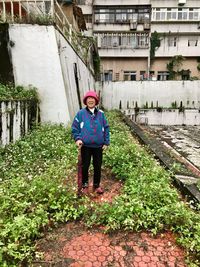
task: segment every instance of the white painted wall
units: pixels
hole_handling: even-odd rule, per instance
[[[151,2],[152,7],[179,7],[178,4],[179,1],[177,0],[150,0]],[[185,5],[182,6],[184,7],[199,7],[199,0],[187,0]]]
[[[81,90],[85,91],[94,86],[94,80],[91,74],[87,68],[71,47],[67,41],[63,38],[61,34],[57,32],[53,26],[47,26],[14,24],[9,26],[9,34],[10,38],[15,44],[10,50],[12,58],[15,82],[16,85],[20,85],[27,86],[31,84],[37,88],[41,102],[40,105],[41,122],[65,123],[65,125],[72,120],[72,117],[79,108],[77,100],[77,94],[75,84],[73,69],[73,64],[76,63],[79,71],[79,82]]]
[[[159,21],[152,21],[151,26],[151,32],[158,31],[156,32],[163,33],[173,33],[179,35],[184,33],[187,35],[189,34],[187,33],[199,34],[200,30],[198,28],[198,22],[194,21],[191,22],[191,21],[187,23],[188,22],[178,22],[180,21],[172,22],[166,21],[166,23],[162,23]]]
[[[59,48],[59,53],[62,71],[65,88],[69,110],[70,118],[72,119],[75,115],[78,110],[79,110],[79,106],[75,79],[74,68],[74,64],[78,65],[77,66],[78,74],[78,82],[80,91],[81,99],[82,100],[83,99],[83,95],[89,90],[93,90],[95,89],[95,85],[94,78],[91,73],[86,66],[74,51],[71,46],[67,43],[63,36],[58,32],[56,32],[56,36]],[[82,106],[84,106],[83,104],[82,102]]]
[[[155,55],[157,57],[172,57],[175,55],[181,55],[187,57],[197,57],[199,56],[200,46],[200,37],[198,36],[179,36],[177,39],[177,44],[174,48],[174,46],[169,46],[169,38],[171,37],[167,36],[169,37],[162,38],[161,42],[161,46],[156,50]],[[197,46],[188,46],[188,40],[191,40],[198,41]]]
[[[149,49],[147,48],[126,48],[118,47],[116,48],[100,48],[99,51],[99,56],[102,57],[112,57],[123,58],[132,57],[130,58],[137,57],[143,57],[141,58],[148,57],[149,55]]]
[[[141,124],[150,125],[200,125],[200,114],[199,110],[191,109],[187,109],[183,111],[185,112],[181,112],[180,113],[178,109],[163,109],[162,112],[159,112],[155,109],[145,109],[139,110],[139,113],[135,113],[135,112],[134,108],[133,110],[126,110],[125,113],[130,118],[137,123]]]
[[[94,0],[94,5],[101,5],[99,6],[103,5],[107,6],[112,5],[110,6],[117,5],[115,6],[126,5],[130,6],[133,5],[145,5],[145,4],[149,5],[151,2],[151,0],[143,0],[141,4],[141,0]]]
[[[15,44],[15,46],[11,48],[12,61],[14,70],[14,76],[16,85],[21,85],[25,86],[32,85],[38,88],[39,97],[41,101],[40,105],[41,119],[42,122],[50,122],[67,123],[70,119],[63,79],[62,74],[55,33],[55,30],[53,26],[45,26],[31,25],[25,24],[27,25],[11,25],[9,28],[9,34],[10,38]]]
[[[179,107],[182,100],[182,105],[189,108],[200,108],[200,81],[198,80],[196,81],[133,81],[111,82],[105,82],[102,87],[100,82],[95,85],[102,91],[102,102],[104,107],[109,110],[114,109],[118,109],[121,101],[122,109],[127,109],[127,103],[130,109],[136,107],[136,101],[138,107],[143,107],[147,103],[150,108],[153,101],[153,107],[161,106],[162,107],[172,107],[172,103],[176,101]]]

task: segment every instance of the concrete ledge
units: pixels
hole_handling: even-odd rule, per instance
[[[133,135],[138,137],[138,138],[142,143],[147,145],[150,150],[160,161],[167,169],[173,170],[174,174],[173,180],[175,185],[188,199],[193,200],[195,204],[200,204],[200,192],[196,184],[199,179],[199,169],[197,172],[197,167],[193,172],[193,168],[188,168],[188,164],[186,158],[184,162],[183,157],[179,158],[174,156],[174,153],[171,153],[171,149],[170,149],[160,141],[151,136],[150,136],[148,132],[144,132],[141,127],[127,117],[127,116],[123,115],[123,119],[130,128]],[[174,168],[174,164],[178,164],[182,167],[177,170]]]

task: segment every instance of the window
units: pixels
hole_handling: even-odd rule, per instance
[[[165,20],[166,10],[167,9],[164,9],[160,8],[162,9],[158,8],[156,10],[156,20]]]
[[[173,8],[167,8],[167,20],[176,20],[177,18],[177,9]]]
[[[115,81],[119,81],[119,73],[115,73]]]
[[[188,42],[188,47],[191,46],[193,47],[198,45],[198,40],[196,39],[189,39]]]
[[[155,80],[156,78],[154,74],[156,73],[154,71],[150,71],[149,76],[149,80]]]
[[[149,43],[149,35],[147,34],[125,34],[119,33],[117,34],[101,34],[101,47],[114,48],[122,47],[123,48],[147,48]]]
[[[102,42],[102,47],[118,47],[119,45],[119,36],[116,36],[109,35],[102,37],[102,41],[101,44]]]
[[[189,19],[192,20],[199,20],[200,18],[200,9],[190,8],[189,9]]]
[[[86,1],[84,0],[77,0],[77,4],[80,5],[85,5],[86,3]]]
[[[187,20],[188,10],[189,9],[185,9],[179,8],[178,11],[178,20]]]
[[[147,80],[148,79],[148,75],[146,71],[140,71],[140,80]]]
[[[190,75],[191,71],[189,69],[187,70],[182,70],[181,72],[181,76],[182,80],[189,80],[190,79]]]
[[[92,23],[92,15],[84,15],[85,21],[87,23]]]
[[[144,48],[148,46],[148,36],[144,35],[138,35],[137,37],[138,43],[138,47],[139,47],[142,48],[140,47]]]
[[[199,21],[200,19],[200,8],[161,8],[155,8],[153,9],[152,10],[152,19],[155,20],[194,20]]]
[[[124,71],[124,81],[131,81],[136,80],[136,71]]]
[[[104,71],[104,81],[112,81],[112,75],[113,71],[111,70],[107,70],[109,71]]]
[[[169,79],[169,72],[163,71],[158,71],[157,80],[164,81]]]
[[[95,22],[98,23],[128,23],[131,21],[139,21],[149,23],[150,19],[150,9],[148,8],[144,9],[139,7],[140,8],[122,7],[123,8],[115,7],[109,8],[106,6],[107,7],[97,8],[94,11]]]
[[[169,37],[168,44],[171,48],[172,47],[176,47],[177,45],[177,37],[171,37],[170,39]]]

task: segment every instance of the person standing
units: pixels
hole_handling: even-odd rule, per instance
[[[92,157],[93,161],[94,174],[93,178],[93,191],[98,194],[103,194],[104,192],[103,188],[100,186],[101,180],[101,171],[103,151],[108,147],[110,143],[110,139],[109,126],[106,118],[104,112],[96,107],[99,103],[99,99],[95,91],[88,91],[83,98],[83,102],[86,106],[77,113],[73,121],[72,126],[72,134],[77,146],[81,149],[82,165],[82,192],[86,194],[88,193],[88,173]]]

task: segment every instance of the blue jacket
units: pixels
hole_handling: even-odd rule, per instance
[[[95,108],[94,115],[87,107],[82,109],[76,114],[76,115],[73,121],[72,126],[72,134],[75,141],[79,140],[83,140],[83,145],[89,147],[101,147],[104,145],[109,145],[110,141],[109,126],[105,116],[104,112]]]

